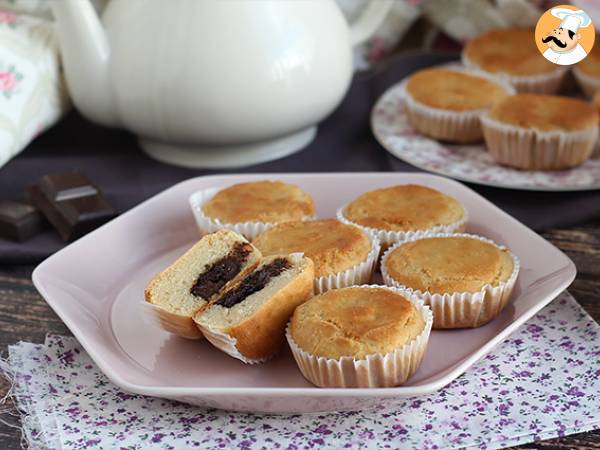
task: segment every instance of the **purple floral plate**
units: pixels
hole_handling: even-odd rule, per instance
[[[371,127],[378,142],[392,155],[418,168],[468,182],[504,188],[541,191],[579,191],[600,189],[600,156],[589,160],[577,168],[561,171],[521,171],[502,166],[495,163],[483,144],[473,145],[448,145],[423,136],[410,127],[403,106],[402,81],[389,88],[379,99],[372,110],[371,119]]]
[[[436,391],[454,380],[565,289],[575,277],[575,266],[565,254],[522,224],[461,183],[431,174],[399,173],[362,173],[226,175],[199,177],[178,184],[146,201],[46,259],[33,273],[34,284],[48,303],[61,318],[97,365],[109,379],[124,390],[144,395],[169,398],[193,404],[240,411],[291,413],[363,409],[393,399],[416,396]],[[377,389],[320,389],[305,381],[288,350],[269,362],[250,366],[221,352],[205,341],[192,341],[179,338],[144,320],[141,307],[144,288],[155,273],[163,269],[195,242],[200,237],[188,201],[190,195],[199,190],[261,179],[274,179],[296,184],[314,197],[319,218],[335,217],[336,209],[365,191],[387,186],[410,183],[423,185],[440,190],[458,199],[469,211],[468,232],[482,235],[509,247],[520,259],[521,271],[508,306],[490,323],[476,329],[433,331],[423,362],[413,377],[400,387]]]

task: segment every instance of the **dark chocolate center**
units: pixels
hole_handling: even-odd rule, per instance
[[[228,282],[240,273],[242,267],[252,250],[251,244],[238,242],[226,256],[205,267],[204,272],[200,274],[191,288],[190,293],[195,296],[207,299],[217,292]]]
[[[277,258],[270,263],[255,271],[249,275],[236,287],[226,293],[215,303],[226,308],[230,308],[241,302],[249,296],[263,289],[268,283],[272,279],[291,267],[289,261],[284,258]]]

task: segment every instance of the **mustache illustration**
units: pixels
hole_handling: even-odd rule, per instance
[[[547,37],[542,39],[542,42],[545,43],[552,41],[559,47],[561,48],[565,48],[567,45],[567,44],[562,42],[557,38],[554,36],[547,36]]]

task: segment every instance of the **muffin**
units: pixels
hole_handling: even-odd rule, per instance
[[[576,79],[587,97],[592,97],[600,88],[600,45],[595,45],[588,54],[586,58],[573,66],[572,71]]]
[[[415,373],[425,353],[432,323],[431,311],[418,300],[396,289],[382,286],[359,286],[332,290],[314,297],[296,309],[288,326],[286,336],[295,359],[304,377],[312,383],[321,387],[387,387],[400,385]]]
[[[462,52],[462,60],[466,67],[482,70],[507,81],[519,92],[530,92],[544,94],[552,94],[558,92],[567,69],[547,61],[538,51],[533,30],[521,28],[496,29],[485,33],[467,43]]]
[[[433,328],[454,328],[477,327],[488,322],[498,315],[507,304],[519,271],[519,261],[509,250],[481,237],[467,234],[439,234],[407,240],[392,247],[383,255],[381,266],[384,281],[387,285],[406,290],[414,294],[433,310]]]
[[[163,329],[184,338],[195,339],[202,338],[202,334],[195,324],[192,318],[198,311],[202,309],[223,289],[234,283],[237,277],[243,276],[257,265],[261,257],[260,252],[243,237],[235,232],[227,230],[222,230],[206,235],[184,254],[150,281],[145,290],[145,311],[150,313],[150,318],[156,319]]]
[[[222,190],[208,189],[197,192],[190,197],[190,202],[196,221],[201,232],[212,232],[223,228],[230,229],[239,233],[251,240],[263,231],[274,224],[290,221],[307,220],[315,217],[315,203],[309,194],[301,190],[298,186],[278,181],[259,181],[236,184]]]
[[[410,185],[400,185],[379,189],[365,193],[341,208],[337,212],[338,219],[343,222],[357,225],[378,238],[381,245],[384,249],[393,244],[412,236],[443,232],[447,233],[463,231],[467,220],[467,211],[457,200],[436,190],[424,186]]]
[[[449,68],[433,68],[419,71],[410,76],[404,88],[405,109],[410,124],[415,130],[424,135],[436,139],[456,143],[474,143],[482,140],[483,136],[479,119],[480,115],[494,104],[508,96],[514,94],[514,89],[509,85],[480,72]]]
[[[558,170],[574,167],[582,163],[590,157],[598,136],[598,112],[593,105],[583,101],[565,97],[530,94],[519,94],[507,98],[496,105],[481,119],[487,148],[491,155],[498,163],[519,169],[532,170]]]
[[[233,357],[250,364],[263,362],[275,355],[281,348],[285,341],[284,335],[287,322],[297,306],[312,297],[314,272],[312,261],[300,254],[272,256],[264,258],[254,270],[243,277],[234,285],[223,291],[205,308],[196,313],[193,319],[208,341],[221,350]]]
[[[314,264],[315,275],[314,286],[316,294],[331,289],[369,282],[380,248],[377,239],[356,226],[346,224],[334,219],[325,220],[288,222],[276,225],[260,234],[252,243],[265,255],[273,255],[300,252],[312,260]]]

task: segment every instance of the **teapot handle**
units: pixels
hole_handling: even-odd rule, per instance
[[[393,3],[393,0],[370,0],[369,3],[364,10],[361,15],[354,23],[350,25],[350,35],[351,45],[355,46],[367,40],[376,31],[387,15]]]

